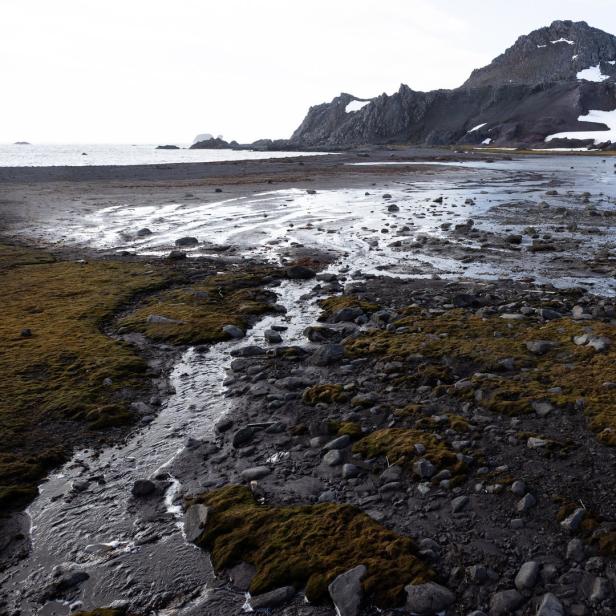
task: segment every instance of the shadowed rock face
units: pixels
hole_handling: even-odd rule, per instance
[[[435,145],[448,144],[479,144],[489,139],[491,145],[531,146],[543,144],[546,136],[559,132],[582,130],[606,130],[604,125],[578,122],[578,117],[591,109],[610,110],[614,108],[616,67],[616,38],[583,22],[556,21],[551,25],[519,38],[513,46],[487,66],[476,70],[459,89],[417,92],[404,85],[393,95],[381,94],[361,109],[346,111],[350,102],[361,100],[345,92],[329,102],[311,107],[305,119],[291,137],[290,144],[296,147],[340,147],[364,144],[411,143]],[[578,80],[578,72],[595,66],[602,81]]]

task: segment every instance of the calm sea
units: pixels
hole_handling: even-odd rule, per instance
[[[134,145],[120,144],[52,144],[30,145],[0,144],[0,167],[49,166],[69,166],[136,165],[245,160],[275,158],[294,156],[314,155],[313,153],[299,152],[258,152],[246,150],[190,150],[186,144],[178,150],[157,150],[155,144],[138,144]]]

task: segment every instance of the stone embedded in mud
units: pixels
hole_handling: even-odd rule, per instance
[[[335,449],[327,452],[323,457],[323,462],[327,465],[332,467],[342,464],[344,457],[340,451],[340,450]]]
[[[187,255],[185,252],[178,250],[173,250],[168,254],[167,259],[177,261],[187,259]]]
[[[470,500],[468,496],[463,495],[452,499],[451,504],[451,508],[453,513],[458,513],[464,510],[469,505]]]
[[[490,616],[505,616],[512,613],[524,603],[524,597],[515,589],[499,591],[493,595],[490,602]]]
[[[250,598],[250,603],[253,610],[277,607],[291,600],[295,596],[296,592],[292,586],[285,586],[260,595],[255,596]]]
[[[264,330],[264,337],[266,341],[272,344],[280,344],[283,340],[281,335],[277,332],[272,329]]]
[[[222,331],[227,334],[234,339],[240,339],[245,336],[245,332],[240,328],[236,326],[231,324],[227,324],[222,327]]]
[[[189,236],[185,237],[179,238],[175,241],[175,245],[179,247],[191,247],[195,246],[199,244],[199,240],[194,237]]]
[[[537,340],[533,341],[526,342],[526,346],[529,351],[530,352],[536,355],[543,355],[553,349],[556,345],[552,341],[542,340]]]
[[[208,509],[205,505],[199,504],[194,504],[187,509],[184,515],[184,533],[188,542],[195,542],[203,532],[207,521]]]
[[[333,343],[323,345],[314,352],[309,359],[310,363],[317,366],[327,366],[338,362],[343,359],[345,355],[345,351],[343,345]]]
[[[413,471],[422,479],[429,479],[436,473],[436,468],[429,460],[425,459],[420,459],[413,463]]]
[[[329,584],[328,588],[329,594],[333,602],[338,616],[357,616],[363,597],[363,591],[361,583],[362,578],[366,575],[367,569],[364,565],[360,565],[339,575]]]
[[[235,349],[230,352],[231,357],[243,357],[243,358],[260,356],[261,355],[265,355],[266,352],[265,349],[256,345],[251,345]]]
[[[234,448],[240,447],[246,444],[252,440],[257,430],[249,426],[245,426],[247,427],[242,428],[236,432],[233,437],[232,444]]]
[[[292,279],[305,280],[313,278],[316,276],[316,272],[313,270],[307,267],[299,265],[294,265],[296,266],[291,266],[286,269],[286,274],[287,278]]]
[[[242,480],[247,481],[251,481],[260,479],[270,474],[272,470],[266,466],[258,466],[256,467],[252,467],[244,470],[240,473]]]
[[[407,595],[406,608],[411,612],[420,616],[432,616],[447,609],[451,605],[455,602],[455,595],[448,589],[438,584],[431,582],[424,584],[406,586],[405,589]]]
[[[561,527],[566,530],[573,532],[577,531],[581,524],[586,514],[586,509],[582,508],[578,508],[561,522]]]
[[[565,612],[562,604],[558,598],[552,593],[546,593],[543,597],[535,615],[538,616],[564,616]]]
[[[523,513],[528,511],[532,508],[537,504],[536,498],[532,494],[528,493],[523,498],[519,500],[516,506],[516,510],[520,513]]]
[[[351,438],[347,435],[343,435],[327,443],[323,447],[323,451],[337,450],[347,448],[351,443]]]
[[[156,490],[156,485],[153,481],[146,479],[139,479],[134,482],[131,491],[132,495],[137,498],[141,498],[149,496],[153,494]]]
[[[514,584],[519,591],[530,590],[535,586],[539,575],[540,565],[537,561],[528,561],[521,566],[515,578]]]

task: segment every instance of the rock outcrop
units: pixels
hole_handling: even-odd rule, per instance
[[[578,118],[593,110],[611,111],[616,105],[616,37],[594,28],[584,22],[556,21],[550,25],[519,38],[513,46],[487,66],[474,71],[466,82],[458,89],[417,92],[403,84],[393,95],[384,94],[367,101],[344,93],[329,102],[311,107],[305,119],[291,137],[289,146],[299,148],[332,148],[371,144],[407,143],[432,145],[461,144],[504,146],[544,146],[547,137],[558,133],[581,131],[606,131],[606,125],[592,121],[580,122]],[[553,146],[589,144],[602,138],[599,133],[596,139],[584,139],[580,143],[559,139],[549,142]]]

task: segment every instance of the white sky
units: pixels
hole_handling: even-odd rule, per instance
[[[395,91],[402,82],[417,90],[457,87],[474,68],[487,64],[521,35],[558,19],[586,20],[594,26],[616,34],[616,2],[609,0],[499,0],[489,3],[484,0],[185,0],[0,0],[0,59],[2,86],[0,105],[0,141],[66,142],[186,143],[200,132],[222,133],[226,139],[247,142],[263,137],[289,137],[311,105],[330,100],[343,90],[364,98]]]

